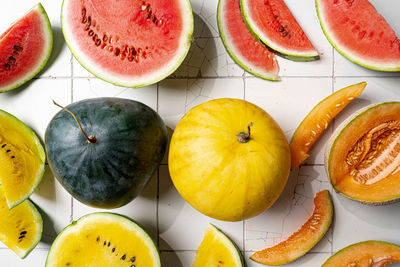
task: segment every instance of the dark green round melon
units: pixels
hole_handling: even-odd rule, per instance
[[[80,130],[76,121],[67,111],[63,110],[56,114],[47,127],[45,137],[45,144],[47,152],[49,166],[58,180],[73,197],[85,204],[96,207],[107,208],[117,208],[129,202],[141,192],[153,175],[164,155],[167,143],[167,133],[165,125],[157,113],[149,107],[141,103],[132,100],[116,98],[95,98],[77,102],[65,107],[77,117],[87,135],[95,137],[95,142],[89,142]]]

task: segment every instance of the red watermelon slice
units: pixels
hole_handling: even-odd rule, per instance
[[[242,15],[246,24],[255,37],[271,49],[275,51],[280,55],[288,59],[296,61],[310,61],[319,59],[319,55],[294,17],[286,5],[283,0],[240,0],[240,4]]]
[[[370,69],[382,71],[400,71],[400,40],[386,21],[377,11],[369,1],[365,0],[316,0],[317,11],[322,28],[329,41],[335,48],[341,54],[351,61],[357,64]]]
[[[64,36],[71,51],[80,64],[96,76],[111,83],[121,86],[130,87],[141,87],[158,82],[176,70],[185,58],[190,46],[193,29],[193,16],[189,0],[80,0],[63,0],[61,19]]]
[[[235,62],[247,71],[261,78],[271,80],[279,80],[279,66],[275,55],[257,41],[247,28],[242,18],[239,5],[239,0],[219,0],[217,16],[219,30],[220,32],[221,38],[228,52]]]
[[[49,59],[52,49],[52,42],[53,42],[51,26],[47,15],[41,4],[38,4],[25,15],[16,22],[0,36],[0,92],[5,92],[16,88],[30,80],[43,69]]]

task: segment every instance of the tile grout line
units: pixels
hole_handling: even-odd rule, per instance
[[[159,165],[157,169],[157,184],[156,195],[157,193],[156,200],[156,239],[158,249],[160,247],[159,242],[159,193],[160,175],[160,166],[162,165]],[[159,83],[157,83],[157,95],[156,110],[158,114],[159,112]]]
[[[73,88],[74,80],[73,63],[73,56],[71,52],[70,58],[71,74],[71,91],[70,90],[71,95],[70,102],[73,103]],[[74,219],[73,208],[73,198],[71,195],[70,198],[71,203],[70,210],[70,222],[72,223]]]
[[[332,47],[332,84],[332,94],[333,94],[335,90],[334,91],[335,81],[335,50],[333,46]],[[331,256],[333,253],[333,234],[334,228],[333,230],[333,225],[331,222],[330,240],[331,239],[330,246]],[[331,130],[331,137],[334,131],[335,119],[336,118],[334,118],[332,122],[332,126],[330,132]]]
[[[245,251],[246,242],[245,241],[245,220],[243,220],[242,229],[242,236],[243,240],[242,241],[243,251]],[[246,82],[245,77],[246,73],[244,73],[242,77],[244,93],[244,100],[246,100]]]

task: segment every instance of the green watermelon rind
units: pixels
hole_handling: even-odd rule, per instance
[[[48,38],[48,49],[47,49],[45,54],[42,59],[39,63],[37,67],[35,67],[33,71],[14,83],[2,89],[0,89],[0,93],[7,92],[17,88],[29,81],[42,71],[42,70],[46,65],[50,57],[52,52],[53,42],[53,35],[51,26],[50,21],[46,12],[41,3],[39,3],[31,9],[28,13],[34,9],[38,8],[37,9],[41,16],[44,23],[43,31]]]
[[[28,205],[31,209],[32,213],[33,213],[36,220],[36,224],[39,226],[38,231],[36,235],[35,236],[34,242],[32,243],[31,247],[26,250],[22,253],[20,254],[16,254],[22,259],[23,259],[37,246],[41,239],[43,231],[43,221],[42,217],[40,213],[34,204],[28,199],[24,200],[26,201]]]
[[[281,46],[275,43],[271,40],[266,37],[262,38],[259,36],[263,36],[260,31],[257,27],[252,21],[248,15],[248,10],[246,9],[245,0],[240,0],[240,7],[243,19],[247,27],[254,37],[269,50],[277,54],[282,57],[293,61],[304,62],[315,61],[321,58],[316,50],[315,53],[311,53],[297,52],[293,50],[288,50]]]
[[[49,250],[45,263],[45,267],[49,267],[53,266],[51,262],[51,258],[55,248],[59,243],[63,241],[62,239],[63,235],[68,233],[68,231],[74,231],[74,227],[79,226],[80,223],[84,223],[88,219],[94,218],[98,216],[97,220],[101,219],[102,216],[108,216],[112,217],[116,221],[127,223],[135,230],[137,234],[140,234],[141,239],[145,240],[147,245],[149,246],[153,253],[153,258],[156,264],[154,267],[161,267],[161,262],[160,255],[156,246],[154,242],[147,232],[140,226],[135,222],[129,218],[115,213],[105,212],[96,212],[83,216],[76,221],[74,221],[60,232],[56,238],[53,242]]]
[[[123,83],[112,79],[104,78],[102,74],[94,71],[84,63],[84,60],[80,59],[76,50],[71,46],[66,34],[64,24],[65,24],[64,19],[63,10],[64,12],[64,5],[67,0],[63,0],[61,8],[61,26],[65,41],[72,54],[79,64],[90,73],[102,80],[110,83],[114,85],[122,87],[135,88],[139,88],[151,85],[156,83],[164,79],[175,72],[181,65],[189,52],[190,48],[193,38],[194,25],[194,21],[192,9],[191,5],[190,0],[185,0],[187,9],[181,12],[191,14],[186,16],[187,20],[183,22],[183,24],[188,23],[186,24],[190,25],[189,29],[186,33],[187,37],[186,36],[187,41],[185,45],[185,50],[181,57],[178,59],[171,69],[159,75],[154,79],[150,79],[146,82],[137,84],[133,83]]]
[[[230,43],[227,36],[225,36],[224,31],[222,28],[222,22],[223,20],[221,16],[222,16],[222,1],[226,1],[224,0],[219,0],[217,11],[217,22],[221,39],[228,53],[233,60],[241,67],[246,71],[258,77],[266,80],[275,81],[280,81],[280,79],[278,75],[267,75],[260,72],[258,72],[254,70],[241,60],[238,57],[232,50],[233,50],[229,44]]]
[[[21,197],[19,201],[12,203],[8,203],[8,199],[7,202],[9,209],[11,209],[17,206],[27,199],[28,199],[30,195],[32,195],[40,183],[44,174],[45,170],[45,164],[46,156],[45,151],[38,137],[35,132],[31,129],[23,122],[19,119],[13,115],[5,111],[0,109],[0,114],[3,114],[10,119],[18,123],[19,126],[28,133],[35,143],[40,157],[40,159],[42,162],[42,166],[40,170],[38,172],[35,178],[34,177],[35,182],[32,187],[28,193]]]
[[[375,65],[362,62],[363,58],[358,58],[358,59],[353,55],[340,48],[340,45],[336,42],[334,41],[326,26],[318,3],[321,0],[315,0],[315,3],[316,9],[320,24],[324,34],[330,43],[335,49],[338,52],[343,56],[352,62],[358,65],[366,68],[369,69],[377,71],[390,72],[396,72],[400,71],[400,64],[398,67],[390,68],[375,66]]]

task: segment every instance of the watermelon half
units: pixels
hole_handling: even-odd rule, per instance
[[[71,51],[80,64],[90,72],[100,78],[116,85],[128,87],[141,87],[158,82],[175,71],[183,61],[190,47],[193,30],[193,16],[189,0],[122,0],[118,1],[112,0],[63,0],[61,18],[62,30],[66,41]]]
[[[286,5],[283,0],[240,0],[240,5],[243,18],[247,26],[255,37],[267,46],[285,58],[295,61],[311,61],[319,59],[319,55],[318,53]]]
[[[18,20],[0,36],[0,92],[5,92],[16,88],[30,80],[44,68],[51,54],[53,41],[51,26],[46,12],[40,3],[34,7],[24,16]]]
[[[219,0],[217,15],[218,26],[222,40],[228,52],[235,62],[247,71],[260,78],[278,81],[279,66],[275,55],[257,41],[247,28],[242,18],[238,0]]]
[[[383,17],[381,16],[370,2],[366,0],[316,0],[316,7],[321,26],[327,38],[337,51],[351,61],[357,64],[370,69],[381,71],[400,71],[400,41],[393,30]]]

